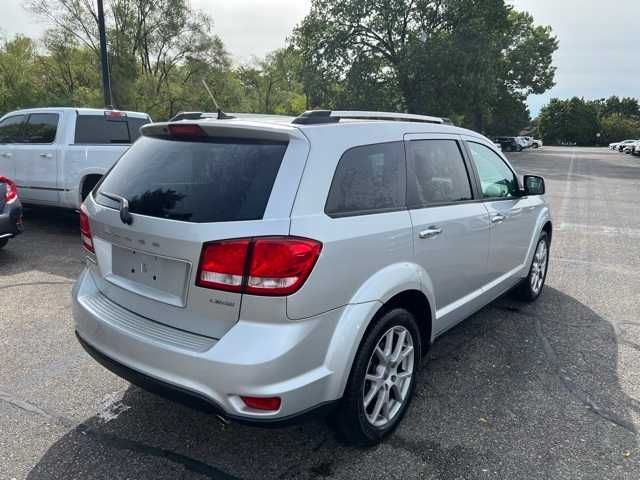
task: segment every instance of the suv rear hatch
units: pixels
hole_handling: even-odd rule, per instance
[[[230,239],[288,235],[290,212],[309,148],[306,139],[293,127],[225,120],[196,123],[154,124],[143,128],[144,135],[118,162],[83,207],[88,214],[97,263],[92,275],[100,291],[114,303],[148,319],[187,331],[220,339],[239,319],[242,293],[198,286],[198,268],[205,244]]]

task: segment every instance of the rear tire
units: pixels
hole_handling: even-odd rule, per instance
[[[1,249],[7,245],[8,241],[8,239],[0,239],[0,249]]]
[[[421,340],[418,326],[413,314],[402,308],[395,308],[382,314],[364,336],[355,358],[343,398],[331,421],[340,438],[348,444],[360,446],[369,446],[377,444],[385,437],[394,431],[405,414],[414,393],[416,375],[421,356]]]
[[[549,237],[546,231],[543,231],[540,236],[534,254],[529,272],[527,276],[514,291],[516,297],[521,300],[527,302],[533,302],[540,296],[543,290],[548,270],[549,254],[550,248]]]

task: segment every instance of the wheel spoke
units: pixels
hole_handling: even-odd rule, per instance
[[[401,361],[406,359],[413,351],[413,346],[409,346],[401,352],[399,360]]]
[[[390,408],[391,404],[390,393],[388,389],[385,389],[383,395],[384,400],[383,405],[383,413],[384,417],[387,421],[390,420]]]
[[[407,334],[407,330],[402,330],[402,331],[399,335],[397,343],[392,356],[392,362],[396,362],[399,361],[402,350],[404,346]]]
[[[378,359],[380,364],[385,365],[387,364],[387,358],[380,346],[376,346],[374,352]]]
[[[392,352],[394,332],[392,328],[385,336],[385,340],[384,353],[387,360],[389,360],[389,358]]]
[[[373,385],[372,385],[370,389],[367,393],[364,399],[364,405],[366,409],[374,398],[379,394],[380,390],[381,384],[377,383]]]
[[[377,396],[377,398],[375,406],[371,416],[371,421],[375,423],[377,420],[382,410],[383,406],[385,402],[385,390],[381,390]]]

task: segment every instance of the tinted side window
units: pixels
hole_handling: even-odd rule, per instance
[[[517,195],[519,187],[517,178],[501,157],[489,148],[483,145],[473,142],[467,142],[480,178],[482,192],[484,198],[509,198]]]
[[[137,118],[132,117],[130,118],[125,117],[116,119],[108,118],[103,115],[79,115],[76,121],[75,144],[128,144],[132,143],[140,137],[139,130],[142,125],[149,123],[147,119]]]
[[[407,142],[407,160],[408,176],[407,189],[409,206],[414,208],[437,204],[457,202],[472,199],[472,192],[468,174],[460,148],[455,140],[419,140]]]
[[[404,150],[402,141],[358,147],[351,149],[344,153],[337,166],[325,208],[326,214],[334,216],[345,216],[396,210],[405,206],[406,176],[404,157]]]
[[[54,113],[38,113],[29,115],[29,118],[27,122],[24,126],[24,130],[23,143],[44,144],[49,144],[55,141],[56,134],[58,125],[59,115]]]
[[[7,118],[0,122],[0,143],[17,143],[21,140],[23,129],[23,123],[25,119],[25,115],[16,115]]]

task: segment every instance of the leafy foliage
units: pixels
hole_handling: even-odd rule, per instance
[[[309,108],[334,108],[415,112],[446,116],[461,124],[491,134],[515,134],[530,122],[525,100],[529,94],[544,92],[552,86],[555,70],[550,59],[558,44],[549,27],[536,26],[529,14],[517,11],[503,0],[312,0],[311,11],[295,31],[288,45],[248,64],[234,65],[220,38],[214,33],[212,17],[192,8],[189,0],[104,0],[114,105],[119,108],[149,112],[155,119],[164,119],[184,110],[214,110],[214,105],[202,85],[204,79],[219,103],[228,111],[297,114]],[[0,48],[0,112],[31,105],[102,106],[97,14],[93,0],[24,0],[30,10],[53,25],[40,45],[24,36],[3,43]]]
[[[501,0],[313,0],[311,11],[295,32],[293,41],[303,56],[303,85],[313,105],[329,107],[351,107],[355,105],[372,104],[377,108],[406,110],[412,113],[428,113],[459,118],[465,124],[480,130],[497,128],[517,131],[528,123],[528,114],[523,102],[528,94],[544,92],[553,85],[554,70],[551,57],[558,45],[549,27],[536,27],[530,15],[516,11]],[[510,103],[513,116],[497,122],[499,106]]]
[[[552,99],[548,105],[543,108],[540,114],[538,127],[540,134],[546,143],[576,143],[580,145],[588,145],[603,144],[626,139],[640,138],[640,108],[637,99],[612,97],[607,99],[595,100],[587,100],[575,97],[568,100]]]

